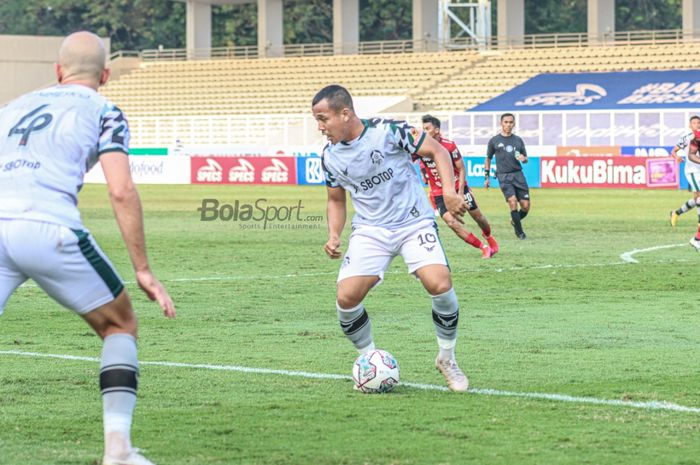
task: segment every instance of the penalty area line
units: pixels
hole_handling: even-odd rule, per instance
[[[542,400],[569,403],[588,404],[651,410],[657,410],[690,413],[700,413],[700,407],[690,407],[664,401],[632,401],[600,398],[551,393],[519,392],[480,388],[471,388],[467,393],[489,396],[511,397],[535,400]],[[321,373],[228,365],[197,364],[161,361],[139,361],[141,366],[157,366],[175,368],[198,369],[283,376],[327,380],[351,380],[351,376]],[[0,351],[0,355],[56,359],[99,363],[99,359],[95,357],[78,356],[59,354],[52,354],[10,350],[6,351]],[[400,386],[423,390],[447,392],[449,390],[444,386],[406,382],[401,382]]]
[[[633,256],[640,253],[644,253],[659,250],[680,247],[688,245],[686,242],[681,244],[673,244],[656,246],[640,249],[634,249],[630,251],[620,254],[620,258],[623,262],[628,263],[639,263]]]

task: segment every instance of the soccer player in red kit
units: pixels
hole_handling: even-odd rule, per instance
[[[499,248],[498,244],[491,234],[491,228],[488,221],[479,208],[473,195],[466,181],[466,169],[460,152],[455,143],[442,137],[440,131],[440,120],[430,115],[425,115],[422,119],[423,129],[427,135],[432,137],[450,152],[456,179],[456,189],[459,195],[463,195],[468,204],[468,212],[480,228],[487,244],[482,243],[474,234],[466,230],[462,224],[454,218],[445,207],[442,195],[442,185],[433,160],[420,157],[419,158],[430,188],[430,198],[433,205],[448,226],[463,240],[474,247],[482,250],[482,258],[488,259],[498,252]]]

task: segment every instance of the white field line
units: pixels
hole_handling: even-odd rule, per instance
[[[606,267],[624,265],[631,263],[639,263],[635,260],[629,261],[624,259],[623,255],[652,250],[650,249],[644,249],[640,250],[636,250],[620,255],[623,261],[617,262],[578,264],[548,264],[528,266],[517,266],[505,268],[476,268],[457,270],[452,270],[452,274],[479,273],[481,274],[491,272],[499,273],[516,271],[558,269],[568,269],[594,267]],[[162,279],[161,282],[170,282],[174,283],[183,282],[211,282],[261,280],[277,280],[301,278],[337,275],[337,271],[324,271],[326,272],[302,273],[294,273],[278,275],[233,275]],[[646,263],[674,263],[691,261],[688,259],[659,259],[661,260],[649,261]],[[19,287],[38,287],[35,283],[27,281]],[[401,271],[393,270],[385,272],[385,274],[406,274],[406,271]],[[661,248],[667,248],[681,246],[685,244],[676,244],[668,246],[661,246]],[[125,284],[130,285],[136,284],[136,281],[124,281]]]
[[[663,401],[631,401],[590,397],[573,396],[561,394],[517,392],[491,389],[471,388],[468,393],[491,396],[513,397],[537,400],[543,400],[559,402],[601,405],[650,410],[660,410],[689,413],[700,413],[700,407],[690,407]],[[274,375],[312,379],[335,380],[352,380],[350,376],[335,374],[331,374],[249,367],[230,365],[195,364],[161,361],[139,361],[140,365],[193,369],[240,372],[267,375]],[[46,358],[92,362],[99,363],[99,359],[95,357],[90,357],[17,351],[12,350],[8,351],[0,351],[0,355],[18,356],[38,358]],[[435,385],[405,382],[401,382],[401,386],[424,390],[448,392],[447,387]]]
[[[328,272],[305,273],[277,275],[240,275],[185,278],[162,279],[163,282],[203,282],[251,280],[276,280],[337,275],[338,271],[326,271]],[[482,273],[494,272],[498,273],[514,271],[558,269],[587,268],[585,267],[604,267],[625,265],[629,262],[620,262],[597,263],[581,264],[550,264],[527,266],[519,266],[504,268],[477,268],[458,270],[453,270],[452,274],[477,273],[484,274]],[[664,259],[653,261],[648,263],[658,263],[685,262],[691,260],[685,259]],[[385,272],[385,274],[406,274],[407,272],[403,270],[393,270]],[[125,281],[125,284],[137,284],[132,281]]]
[[[642,253],[665,249],[685,246],[689,245],[686,242],[681,244],[675,244],[655,246],[642,249],[634,249],[630,251],[622,253],[620,256],[621,260],[626,263],[639,263],[633,256],[637,254]]]

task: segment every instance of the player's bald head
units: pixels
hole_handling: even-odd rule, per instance
[[[62,81],[66,82],[87,80],[99,83],[106,64],[106,51],[102,40],[96,35],[87,31],[80,31],[69,35],[63,42],[59,50],[58,64],[62,71]]]

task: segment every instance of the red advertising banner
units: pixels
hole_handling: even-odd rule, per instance
[[[249,158],[241,157],[191,157],[191,184],[297,184],[295,159],[291,157],[253,157]]]
[[[556,157],[556,158],[540,158],[541,178],[541,188],[569,188],[574,187],[593,188],[679,188],[679,170],[678,165],[672,158],[652,159],[637,157]]]

